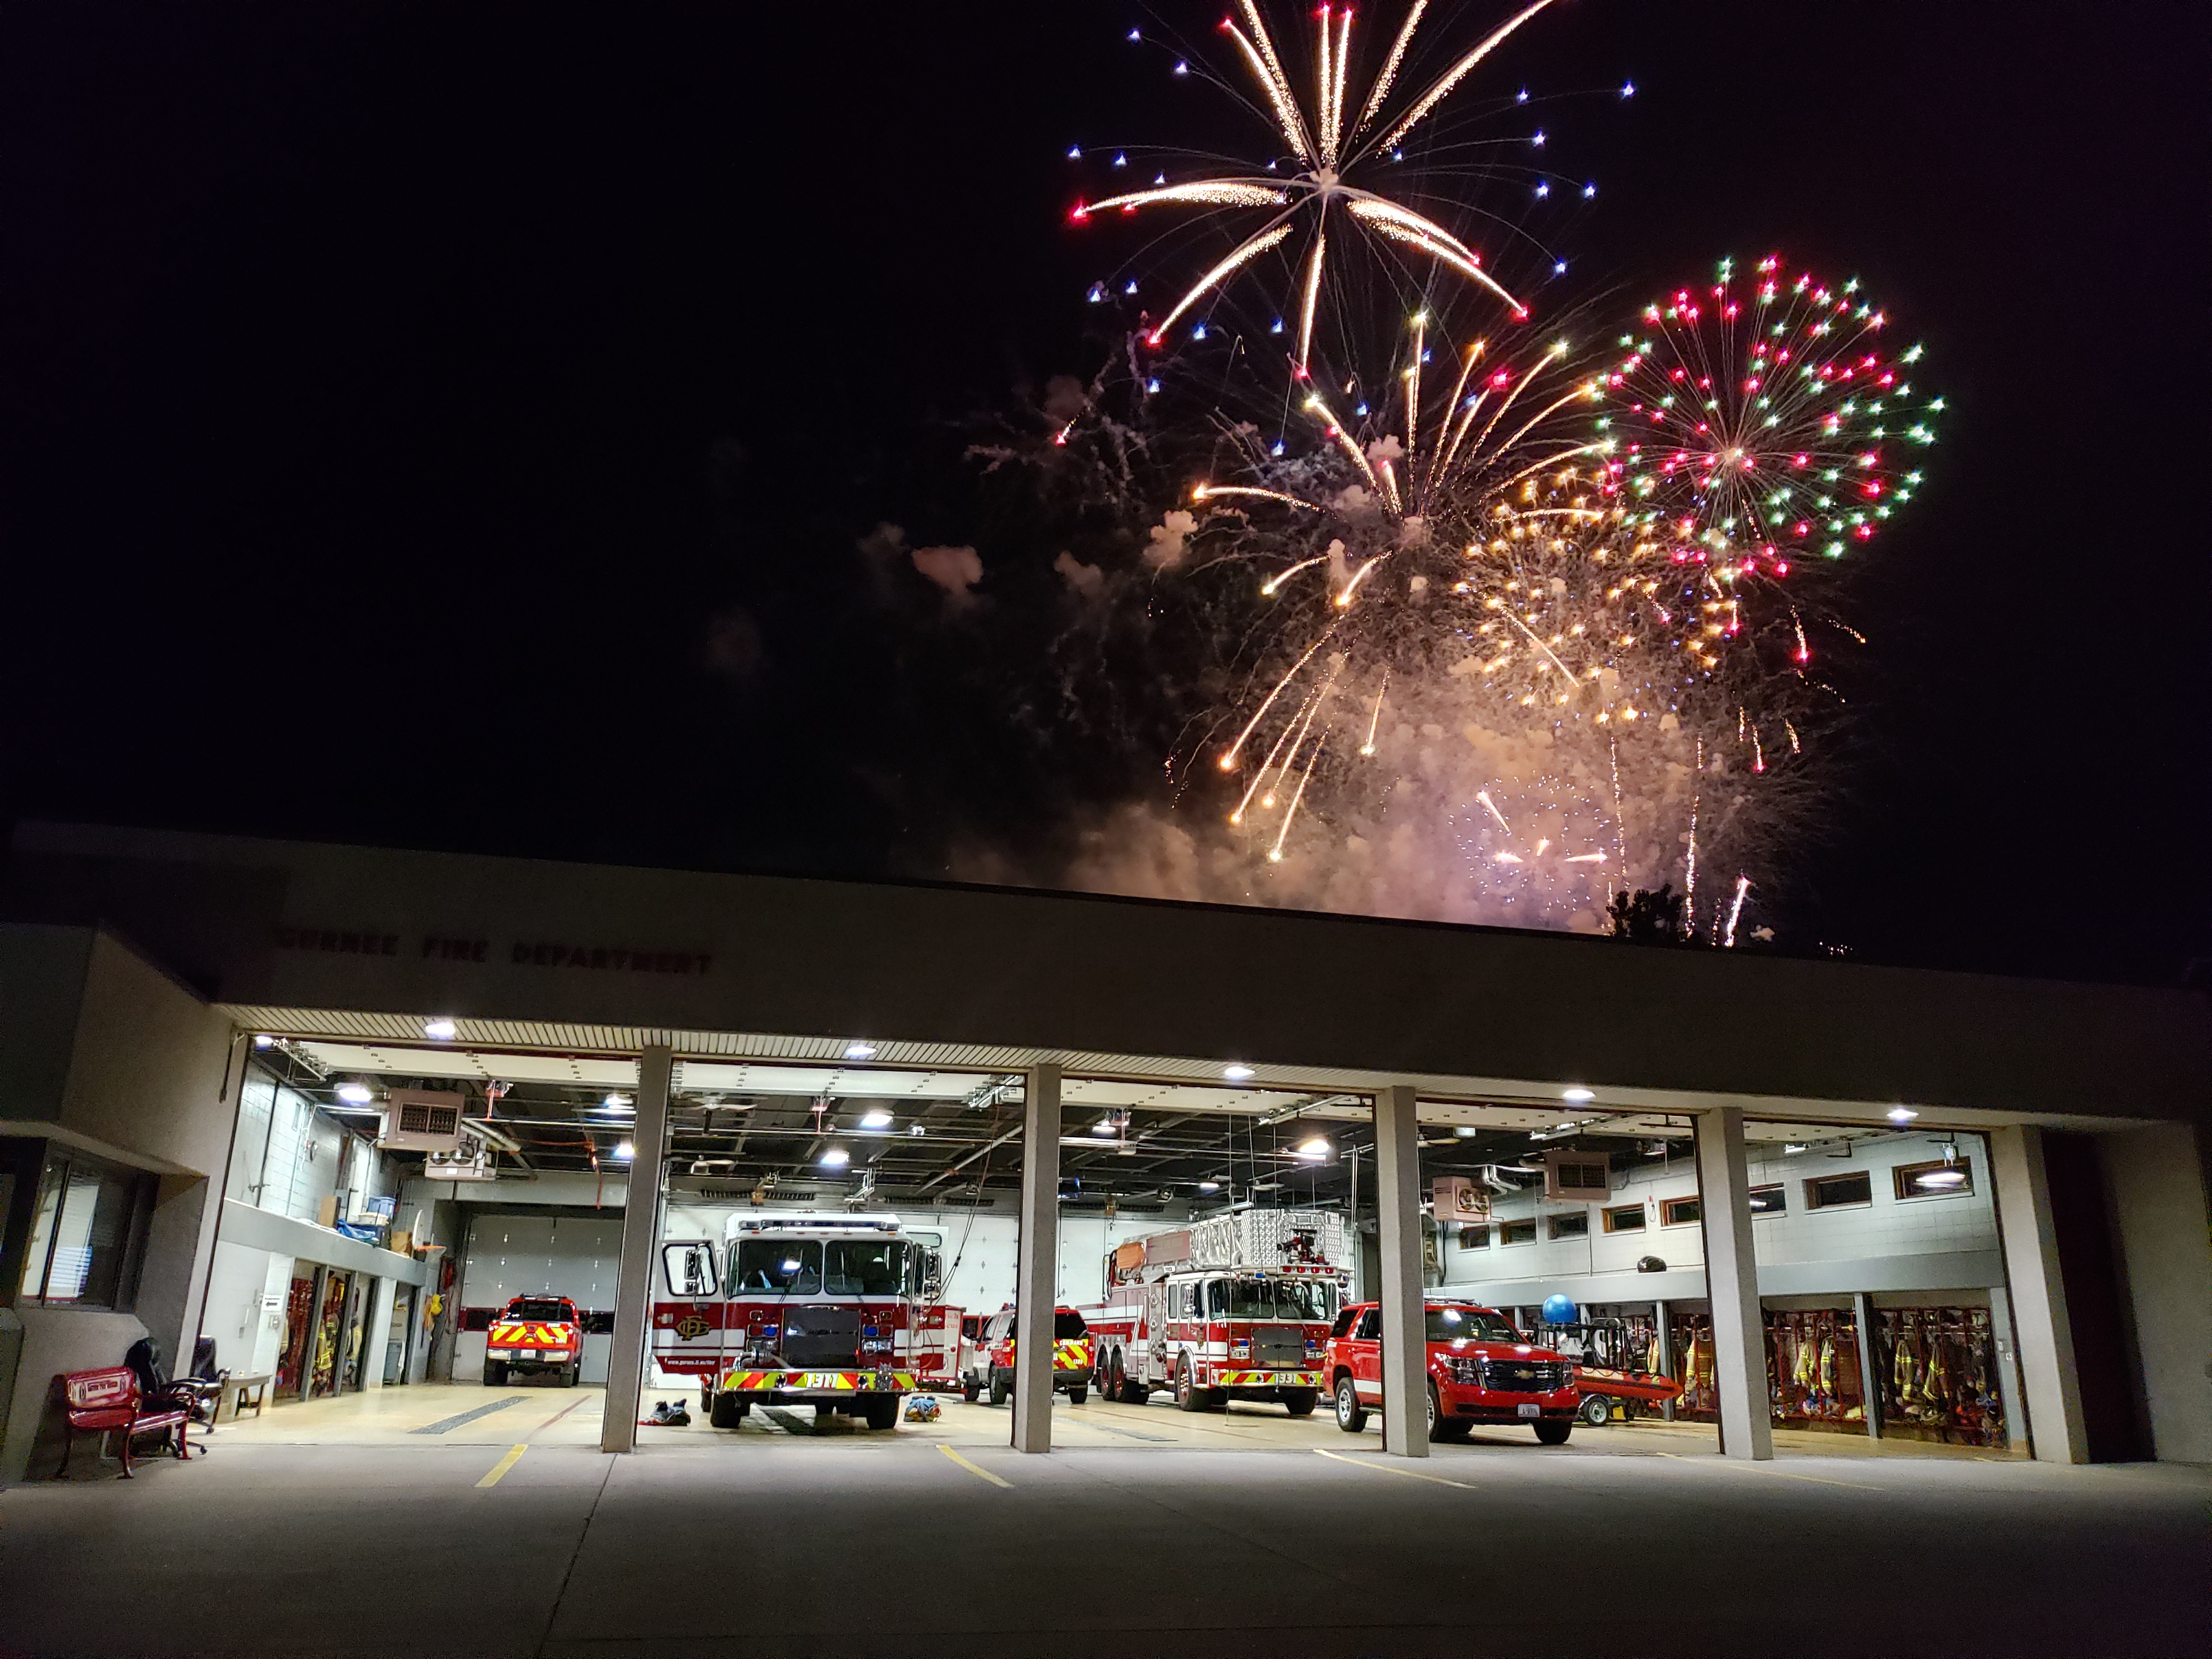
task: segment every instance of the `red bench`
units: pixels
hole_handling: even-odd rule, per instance
[[[185,1431],[191,1418],[186,1409],[166,1408],[149,1413],[145,1411],[137,1376],[126,1365],[57,1376],[54,1382],[65,1411],[67,1427],[64,1460],[56,1477],[65,1474],[76,1434],[120,1432],[123,1478],[131,1478],[131,1443],[134,1437],[152,1432],[173,1433],[173,1449],[180,1461],[191,1455]]]

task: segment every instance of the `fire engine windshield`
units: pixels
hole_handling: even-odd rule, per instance
[[[832,1240],[826,1244],[825,1292],[831,1295],[890,1296],[902,1294],[907,1246],[904,1241],[877,1238],[866,1240]]]
[[[747,1239],[740,1241],[732,1256],[731,1295],[746,1292],[795,1295],[818,1295],[822,1288],[822,1244],[819,1241]]]
[[[1471,1308],[1431,1306],[1426,1310],[1427,1341],[1471,1340],[1517,1343],[1521,1340],[1517,1333],[1499,1314]]]
[[[506,1315],[511,1319],[542,1322],[565,1322],[572,1317],[568,1304],[560,1300],[546,1298],[519,1298],[510,1304]]]
[[[1309,1322],[1329,1320],[1333,1315],[1328,1287],[1320,1280],[1283,1278],[1230,1280],[1228,1316],[1231,1318]]]

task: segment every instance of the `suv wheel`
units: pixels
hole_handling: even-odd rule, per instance
[[[1355,1382],[1349,1373],[1339,1376],[1335,1389],[1335,1415],[1338,1426],[1346,1432],[1357,1433],[1364,1430],[1367,1417],[1366,1410],[1360,1401]]]
[[[1541,1444],[1551,1446],[1562,1445],[1568,1442],[1573,1425],[1572,1419],[1566,1419],[1540,1420],[1534,1425],[1536,1437]]]

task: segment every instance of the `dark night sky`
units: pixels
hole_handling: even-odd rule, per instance
[[[1018,842],[1080,787],[1033,775],[1035,749],[996,744],[989,674],[927,640],[927,589],[872,604],[853,541],[880,518],[981,548],[1004,636],[1020,636],[1024,581],[931,470],[951,417],[1004,398],[1016,380],[1090,368],[1080,296],[1097,260],[1066,226],[1068,141],[1174,139],[1187,94],[1120,40],[1144,14],[1119,0],[975,0],[901,7],[8,4],[0,10],[0,529],[7,574],[0,812],[726,867],[927,874],[953,832]],[[1793,930],[1882,960],[2165,981],[2212,947],[2205,883],[2208,550],[2196,529],[2204,312],[2203,9],[2186,3],[1798,5],[1571,0],[1510,46],[1498,72],[1549,94],[1638,82],[1632,105],[1566,102],[1550,124],[1602,197],[1560,233],[1578,277],[1634,295],[1778,246],[1820,270],[1853,269],[1924,338],[1952,411],[1923,500],[1868,571],[1854,607],[1875,641],[1856,757],[1827,834],[1803,856]],[[757,666],[737,684],[711,648],[735,605],[758,628]],[[1161,15],[1203,36],[1215,12],[1170,3]],[[1468,0],[1465,32],[1504,9]]]

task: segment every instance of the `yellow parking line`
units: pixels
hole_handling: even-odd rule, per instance
[[[1711,1458],[1686,1456],[1683,1455],[1661,1451],[1657,1455],[1676,1460],[1759,1473],[1778,1478],[1839,1486],[1864,1491],[1881,1492],[1885,1488],[1864,1484],[1797,1474],[1768,1468],[1765,1463],[1724,1457]]]
[[[495,1486],[522,1456],[526,1449],[526,1444],[515,1444],[485,1476],[476,1484],[479,1489],[489,1488]]]
[[[1316,1455],[1381,1472],[1425,1480],[1466,1490],[1476,1490],[1472,1485],[1390,1465],[1370,1462],[1364,1459],[1316,1448]]]
[[[950,1446],[939,1443],[938,1449],[957,1464],[976,1476],[1000,1488],[1012,1489],[1012,1484],[995,1474],[975,1464]]]

